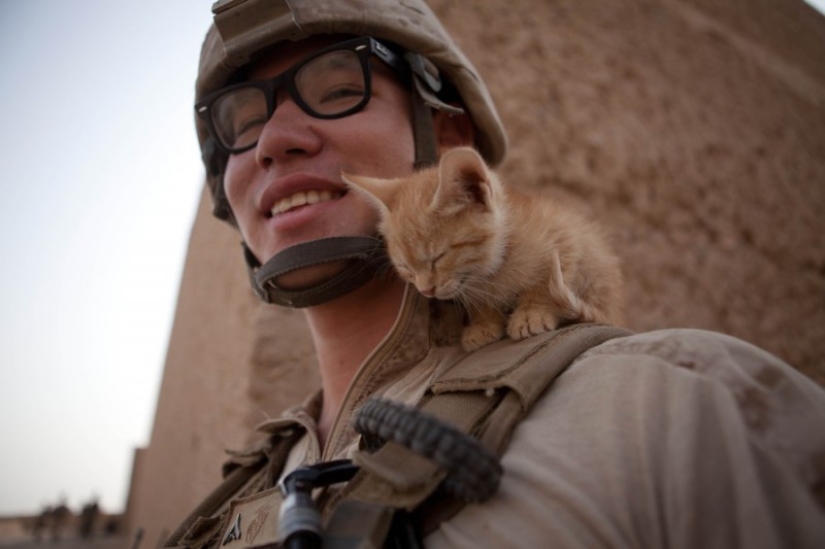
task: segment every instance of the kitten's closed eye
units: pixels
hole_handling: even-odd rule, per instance
[[[448,252],[445,251],[436,256],[430,261],[430,265],[434,268],[437,263],[446,256]]]

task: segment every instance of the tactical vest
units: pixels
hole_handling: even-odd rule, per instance
[[[340,489],[322,495],[324,516],[323,547],[347,548],[394,546],[386,540],[392,531],[396,546],[411,545],[461,510],[468,501],[485,499],[484,487],[472,490],[483,479],[462,478],[454,490],[445,490],[445,484],[464,472],[462,466],[453,471],[438,455],[445,452],[427,452],[403,433],[407,414],[401,410],[382,419],[384,435],[371,444],[363,435],[361,447],[352,460],[358,471]],[[466,357],[434,379],[418,404],[419,416],[440,423],[451,432],[466,433],[487,452],[499,458],[505,451],[515,428],[550,385],[581,353],[610,339],[631,335],[625,330],[605,325],[577,324],[511,344],[486,348]],[[272,433],[260,446],[239,455],[225,472],[225,481],[207,497],[166,541],[165,547],[205,548],[278,547],[278,516],[282,497],[278,482],[290,450],[303,433],[291,425]],[[497,461],[483,466],[476,475],[496,475]],[[426,435],[438,430],[435,422],[417,429]],[[410,544],[398,539],[408,537]]]

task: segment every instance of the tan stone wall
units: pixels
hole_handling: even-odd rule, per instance
[[[503,170],[509,183],[548,189],[593,213],[613,232],[628,282],[628,322],[637,331],[682,325],[722,331],[758,344],[825,382],[825,234],[825,22],[822,16],[799,0],[726,1],[625,0],[620,2],[515,0],[504,2],[480,2],[472,15],[456,1],[432,2],[488,79],[510,134],[512,150]]]
[[[825,217],[825,19],[800,0],[614,0],[476,0],[470,10],[462,0],[432,0],[431,4],[486,77],[510,135],[513,149],[502,170],[507,182],[559,196],[599,218],[609,230],[624,261],[631,328],[696,327],[727,332],[764,347],[825,383]],[[193,232],[150,446],[141,458],[140,482],[133,486],[131,525],[148,527],[146,543],[152,543],[216,483],[223,448],[242,446],[251,424],[299,400],[318,383],[315,372],[305,369],[313,354],[300,313],[256,305],[247,287],[235,233],[211,218],[202,203]]]
[[[249,356],[254,334],[254,316],[259,307],[247,284],[240,256],[239,238],[237,233],[210,218],[208,199],[202,199],[190,239],[150,443],[137,460],[139,468],[132,486],[128,519],[130,536],[139,526],[146,530],[143,544],[153,548],[162,535],[175,528],[189,510],[220,481],[220,465],[225,459],[224,448],[242,448],[248,434],[247,414],[250,408],[248,393],[250,371]]]

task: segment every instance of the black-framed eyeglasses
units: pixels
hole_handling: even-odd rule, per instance
[[[371,96],[371,72],[370,59],[373,54],[387,64],[404,79],[409,78],[410,70],[403,58],[372,37],[362,37],[334,44],[298,62],[274,78],[264,80],[245,82],[223,88],[205,97],[195,105],[196,112],[208,125],[220,149],[229,154],[247,151],[255,146],[264,127],[276,108],[277,93],[284,88],[291,99],[308,115],[322,119],[332,119],[346,117],[364,108]]]

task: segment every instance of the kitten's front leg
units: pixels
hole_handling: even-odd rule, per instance
[[[580,300],[575,294],[565,283],[558,254],[554,253],[548,285],[540,284],[519,294],[517,306],[509,318],[507,330],[508,336],[516,341],[535,335],[556,329],[562,319],[575,320],[582,320],[582,306]]]
[[[531,336],[553,330],[558,326],[560,319],[555,308],[551,303],[546,292],[535,291],[537,292],[526,292],[519,297],[518,305],[510,316],[507,326],[507,335],[514,340],[521,340]]]
[[[470,312],[470,317],[468,326],[464,328],[462,336],[462,345],[465,350],[472,351],[504,338],[506,317],[497,309],[486,305],[482,305]]]

